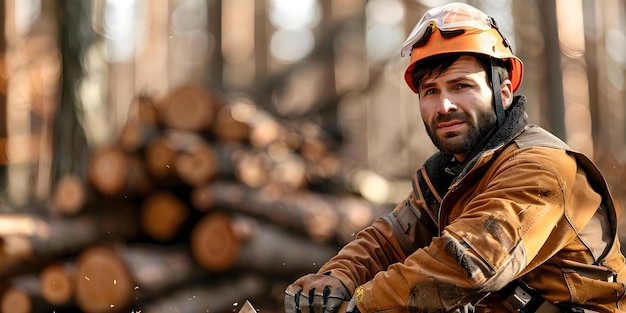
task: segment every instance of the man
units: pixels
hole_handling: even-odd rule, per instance
[[[346,309],[350,312],[618,312],[626,307],[625,292],[626,268],[617,237],[615,207],[602,175],[588,158],[572,150],[560,140],[539,127],[527,124],[524,96],[513,96],[520,85],[523,72],[522,62],[513,55],[509,42],[502,36],[494,20],[475,8],[461,3],[452,3],[429,10],[407,38],[403,53],[410,52],[411,59],[405,75],[406,82],[419,96],[419,107],[427,131],[439,152],[430,157],[414,176],[412,193],[390,213],[363,230],[333,258],[321,267],[318,273],[304,276],[286,288],[285,312],[333,312]]]

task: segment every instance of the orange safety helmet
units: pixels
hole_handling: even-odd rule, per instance
[[[404,56],[410,52],[410,63],[405,72],[405,81],[414,92],[418,92],[413,80],[412,73],[414,69],[431,57],[444,54],[467,53],[480,54],[510,62],[511,67],[509,73],[513,91],[517,90],[521,84],[523,73],[523,64],[520,59],[513,55],[510,43],[502,34],[496,25],[495,20],[476,8],[464,3],[455,2],[433,8],[427,11],[411,32],[404,44],[401,55]]]

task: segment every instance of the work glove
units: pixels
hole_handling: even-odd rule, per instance
[[[284,301],[285,313],[333,313],[338,312],[341,305],[350,299],[347,289],[340,280],[330,275],[330,271],[322,274],[309,274],[300,278],[286,288]]]

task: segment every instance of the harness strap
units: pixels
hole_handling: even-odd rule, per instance
[[[514,281],[498,292],[504,298],[503,305],[512,312],[529,313],[598,313],[597,311],[586,309],[578,306],[567,304],[562,304],[556,305],[545,299],[541,292],[527,285],[524,282]]]
[[[495,111],[499,129],[503,126],[505,119],[505,114],[501,94],[500,79],[499,75],[497,71],[497,60],[494,58],[490,58],[491,68],[491,72],[492,88],[494,97],[494,101]]]

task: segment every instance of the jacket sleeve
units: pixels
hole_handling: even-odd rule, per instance
[[[414,179],[414,191],[403,201],[395,207],[393,211],[378,219],[370,226],[359,232],[354,240],[349,243],[331,260],[321,267],[320,273],[330,271],[331,275],[340,279],[352,294],[356,287],[372,279],[376,273],[386,270],[391,264],[402,262],[417,249],[427,246],[438,231],[433,213],[428,207],[427,202],[432,204],[433,200],[425,200],[424,195],[429,199],[433,198],[428,196],[437,193],[433,190],[418,191],[420,181],[425,181],[416,175]],[[424,189],[432,188],[432,184],[421,184]],[[438,206],[437,202],[434,206]]]

